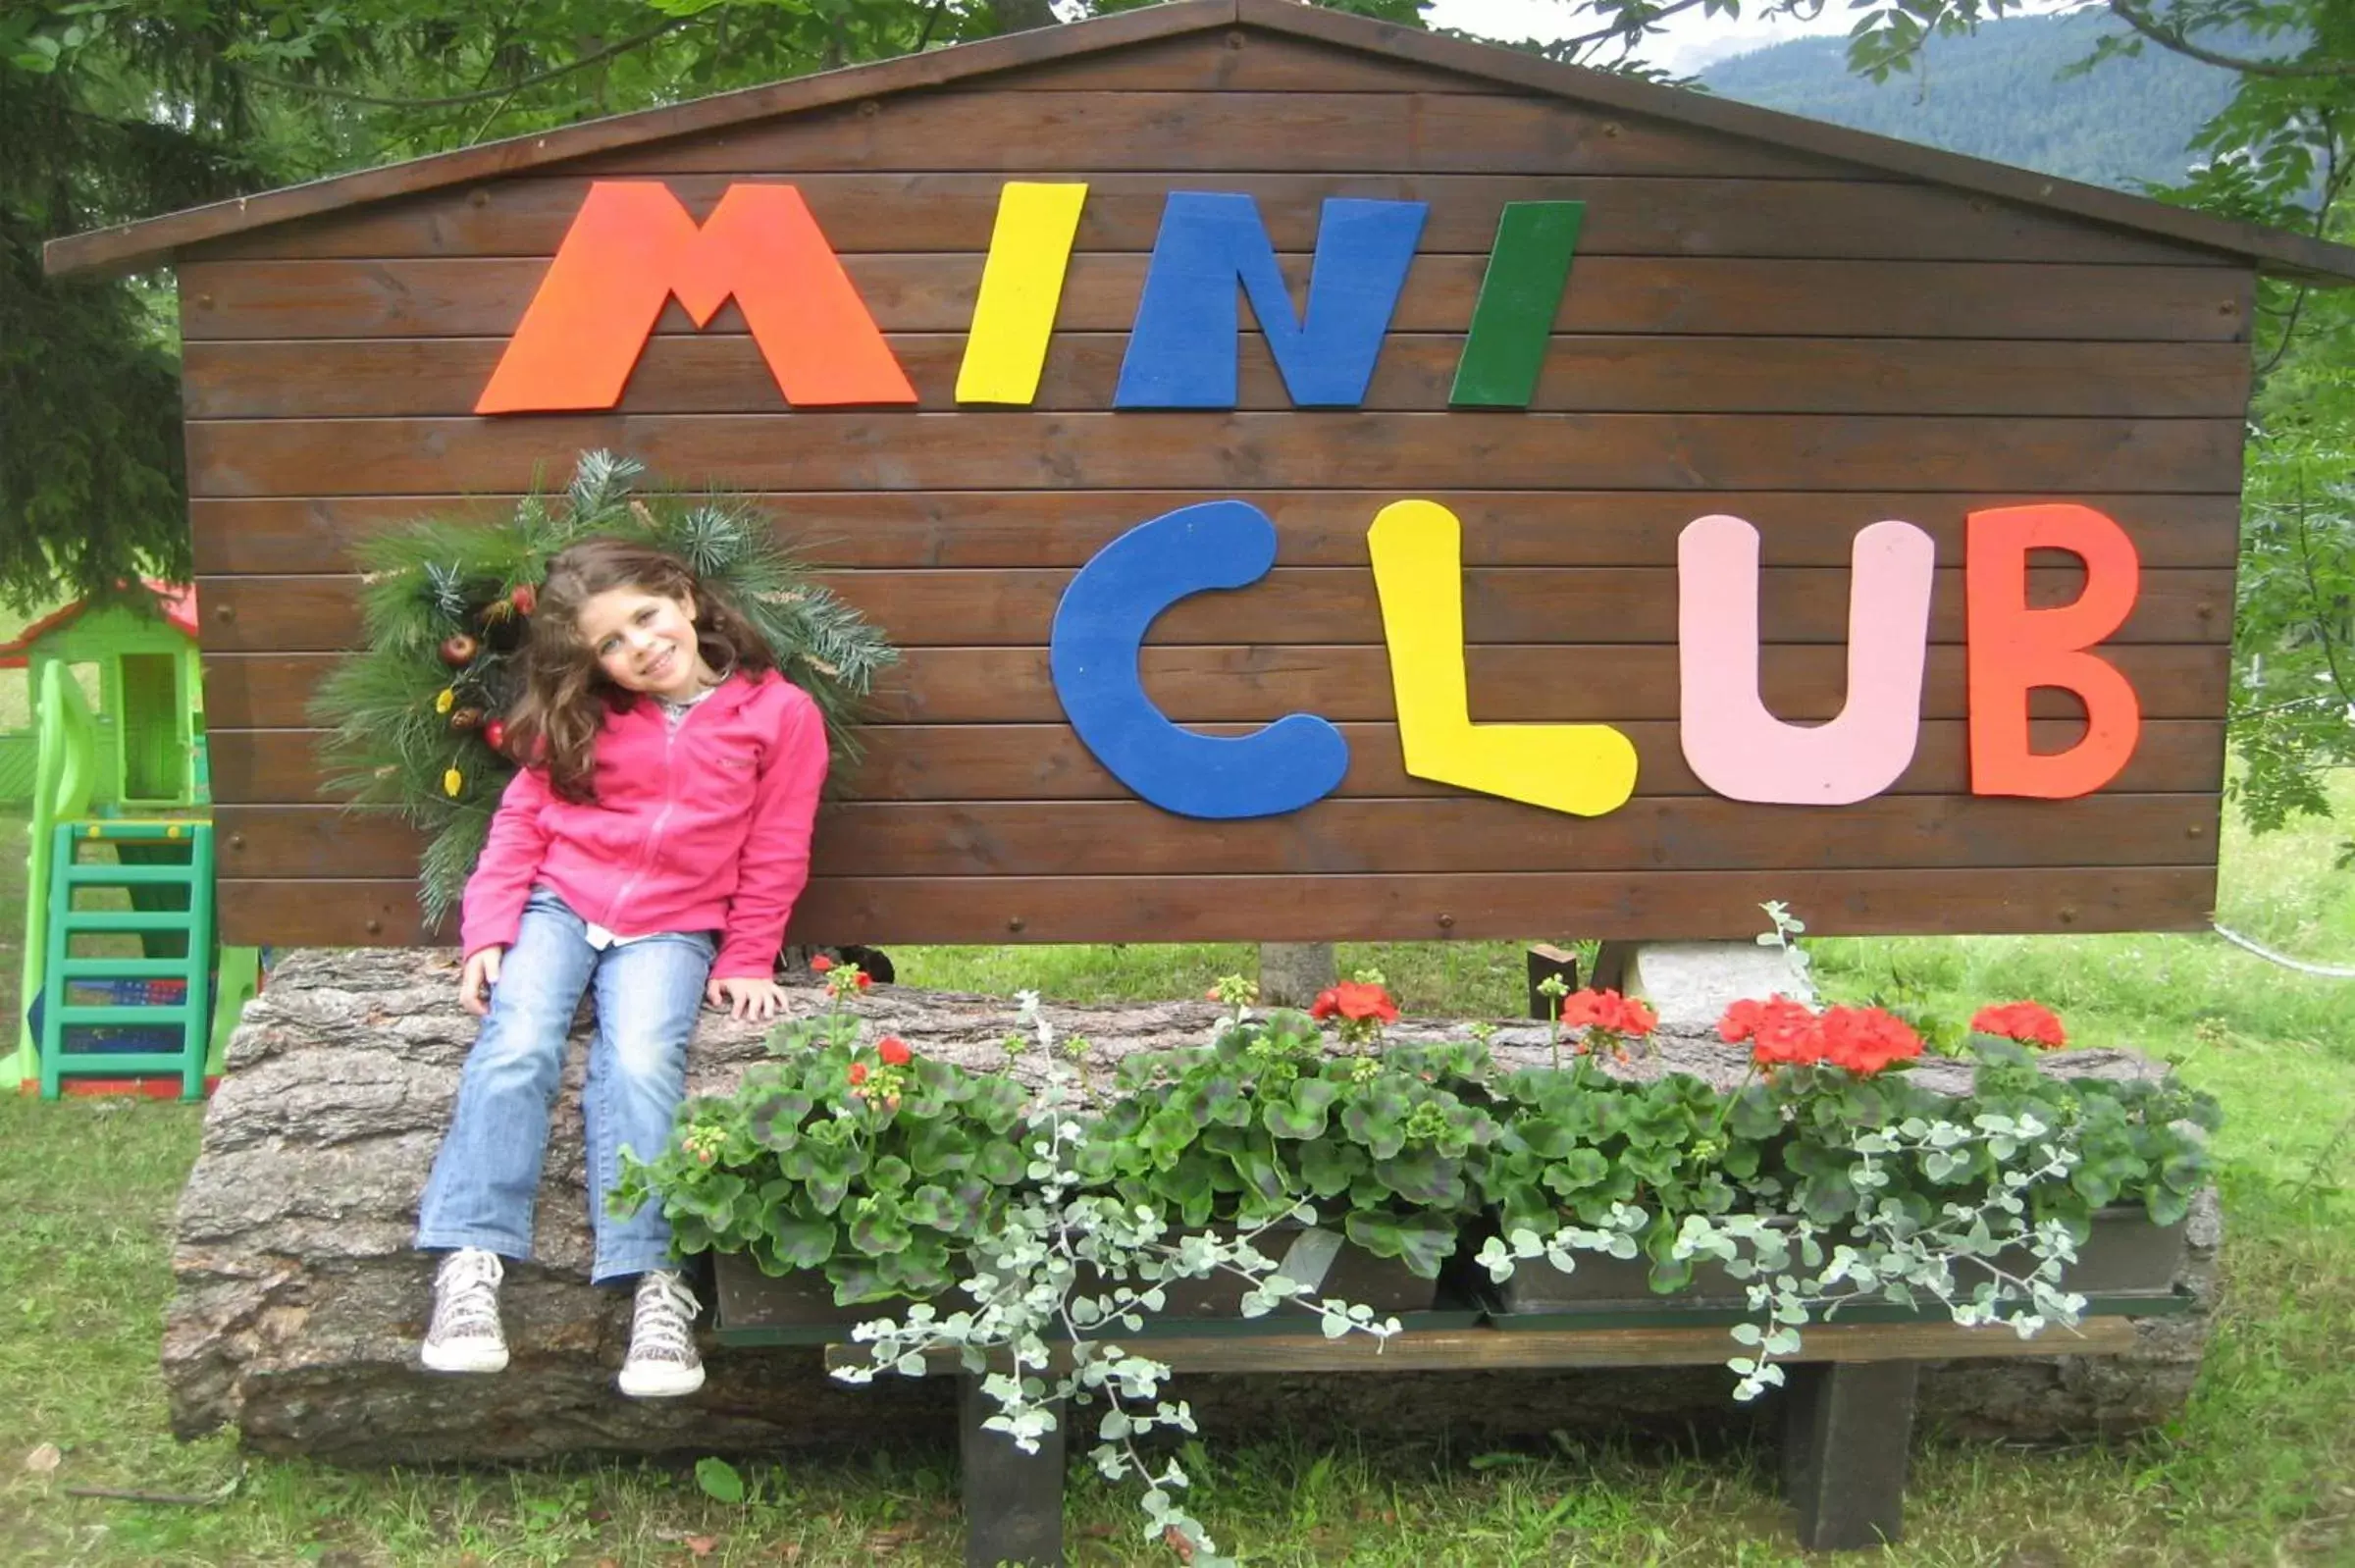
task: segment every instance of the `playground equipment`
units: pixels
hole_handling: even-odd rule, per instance
[[[18,1084],[52,1099],[66,1092],[132,1091],[201,1098],[241,1008],[259,986],[258,952],[217,946],[210,797],[201,718],[192,592],[150,583],[164,615],[156,620],[124,606],[68,606],[0,650],[0,662],[29,665],[37,742],[29,829],[22,996],[26,1004],[14,1057]],[[102,710],[94,710],[74,666],[95,664]],[[93,908],[87,894],[110,888],[126,893],[130,907]]]

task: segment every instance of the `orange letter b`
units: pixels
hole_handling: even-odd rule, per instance
[[[477,414],[609,408],[615,403],[667,299],[674,293],[700,329],[732,293],[787,402],[798,405],[915,403],[918,398],[796,188],[785,184],[731,184],[701,229],[668,187],[653,182],[596,182],[475,408]]]
[[[2139,706],[2133,687],[2113,664],[2086,651],[2116,631],[2129,614],[2138,593],[2138,561],[2131,540],[2112,518],[2081,504],[2052,503],[1973,511],[1966,520],[1966,618],[1971,789],[1976,794],[2064,799],[2092,793],[2114,778],[2129,758],[2139,737]],[[2087,710],[2087,731],[2074,747],[2040,756],[2030,751],[2028,697],[2037,686],[2067,689],[2079,697]],[[2065,606],[2031,609],[2026,602],[2028,550],[2058,548],[2082,559],[2086,580],[2080,598]]]

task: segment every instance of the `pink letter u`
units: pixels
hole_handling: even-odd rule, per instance
[[[1681,747],[1693,770],[1710,790],[1739,801],[1825,806],[1853,804],[1887,790],[1909,766],[1916,745],[1935,554],[1934,540],[1906,521],[1880,521],[1860,531],[1853,545],[1846,701],[1837,718],[1811,727],[1781,722],[1768,711],[1759,695],[1758,534],[1741,518],[1720,514],[1701,517],[1681,531],[1678,555]]]

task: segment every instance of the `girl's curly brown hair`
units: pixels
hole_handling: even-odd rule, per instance
[[[775,666],[765,642],[716,586],[698,579],[686,563],[658,549],[618,538],[599,537],[576,542],[552,557],[533,606],[524,694],[507,723],[507,750],[527,765],[543,768],[556,797],[579,804],[594,804],[594,744],[605,712],[629,707],[636,696],[609,681],[578,632],[580,608],[599,594],[623,588],[693,603],[699,654],[720,676],[760,673]]]

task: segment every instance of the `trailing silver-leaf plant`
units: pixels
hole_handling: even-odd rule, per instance
[[[1180,1499],[1191,1479],[1175,1456],[1156,1464],[1137,1441],[1157,1430],[1194,1431],[1189,1407],[1162,1396],[1171,1368],[1125,1337],[1140,1333],[1146,1315],[1162,1310],[1170,1283],[1224,1273],[1246,1281],[1242,1315],[1257,1318],[1291,1300],[1308,1306],[1328,1338],[1360,1332],[1381,1340],[1399,1332],[1399,1322],[1329,1297],[1290,1278],[1256,1244],[1281,1222],[1314,1223],[1317,1210],[1297,1191],[1287,1203],[1265,1205],[1260,1222],[1230,1232],[1173,1229],[1166,1211],[1102,1190],[1080,1170],[1081,1152],[1090,1146],[1085,1086],[1078,1071],[1058,1058],[1056,1037],[1034,992],[1025,992],[1019,1017],[1047,1063],[1048,1081],[1024,1124],[1027,1185],[993,1215],[972,1247],[973,1273],[958,1286],[974,1304],[944,1313],[930,1303],[856,1327],[853,1338],[869,1346],[868,1363],[835,1370],[844,1381],[866,1384],[887,1371],[920,1377],[936,1354],[951,1353],[966,1372],[983,1376],[982,1392],[998,1409],[983,1424],[1030,1453],[1059,1423],[1058,1406],[1100,1408],[1091,1459],[1107,1480],[1138,1484],[1146,1541],[1180,1540],[1196,1568],[1231,1565]]]

